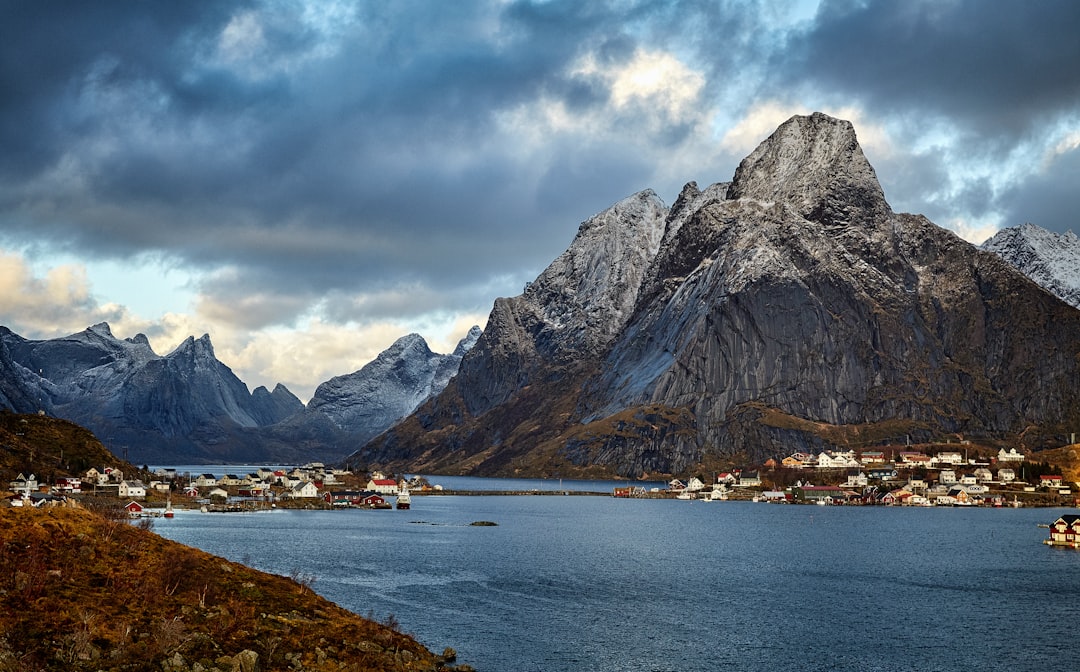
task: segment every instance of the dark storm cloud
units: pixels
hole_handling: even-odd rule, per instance
[[[316,33],[280,8],[236,4],[164,3],[85,3],[15,11],[9,22],[18,38],[3,45],[3,85],[15,91],[1,112],[6,151],[0,167],[11,180],[0,193],[7,233],[30,233],[79,252],[123,258],[150,249],[179,263],[211,268],[233,263],[246,269],[236,288],[246,282],[263,288],[352,289],[417,276],[429,283],[467,281],[479,271],[506,274],[543,266],[569,241],[578,220],[628,194],[625,184],[643,178],[645,159],[615,162],[604,145],[577,144],[575,156],[544,168],[518,153],[514,137],[499,137],[494,116],[544,96],[562,100],[579,114],[606,103],[606,92],[564,75],[567,64],[592,48],[612,58],[631,53],[636,42],[618,29],[622,17],[613,8],[587,3],[511,4],[501,8],[455,3],[371,3],[332,39]],[[222,31],[247,9],[258,9],[259,41],[247,62],[225,63],[215,60]],[[62,173],[73,160],[75,177]]]
[[[957,120],[985,140],[1006,143],[1031,131],[1033,126],[1055,119],[1060,113],[1074,110],[1080,101],[1080,40],[1075,39],[1080,20],[1080,3],[1064,0],[1027,3],[988,3],[977,0],[891,2],[887,1],[853,2],[846,0],[825,0],[811,28],[793,37],[781,59],[777,80],[789,85],[810,82],[839,96],[845,95],[862,102],[880,116],[911,115],[913,124],[938,115]]]
[[[654,184],[656,166],[698,141],[694,117],[677,118],[648,105],[615,110],[608,81],[573,69],[586,54],[603,67],[626,65],[641,48],[674,53],[706,76],[701,104],[742,109],[807,88],[825,91],[817,97],[862,104],[880,119],[898,121],[915,138],[923,114],[957,123],[997,158],[1041,123],[1076,109],[1080,71],[1076,28],[1080,5],[1041,3],[1021,11],[988,11],[978,2],[826,4],[805,27],[783,22],[792,2],[400,2],[342,3],[349,12],[312,21],[298,2],[136,2],[132,3],[23,3],[0,10],[5,37],[0,47],[0,245],[63,249],[101,258],[124,259],[151,254],[185,270],[214,272],[203,282],[222,308],[248,300],[253,324],[280,320],[330,292],[335,316],[390,311],[398,302],[417,313],[447,299],[446,308],[489,308],[493,278],[510,278],[514,292],[565,248],[581,220],[640,189],[654,186],[666,200],[697,173],[674,177],[678,185]],[[949,181],[943,154],[924,153],[885,158],[877,168],[907,203]],[[530,125],[544,105],[558,105],[572,119],[602,118],[599,133],[590,128],[547,133]],[[957,189],[966,208],[983,207],[1001,197],[978,185]],[[340,10],[332,3],[312,2],[314,14]],[[366,302],[348,298],[362,290],[380,296]],[[415,288],[418,298],[409,305],[402,288]]]
[[[1080,149],[1073,149],[1045,165],[1044,169],[1015,184],[1002,195],[1000,200],[1005,209],[1005,222],[1007,226],[1016,226],[1028,222],[1062,233],[1069,230],[1080,234],[1080,208],[1077,201],[1077,176],[1080,172]]]
[[[791,34],[785,48],[773,55],[770,88],[779,95],[792,90],[816,90],[836,104],[860,105],[872,120],[889,124],[901,145],[915,143],[929,133],[944,133],[943,146],[897,158],[896,172],[907,182],[890,192],[905,203],[927,202],[924,212],[975,218],[992,210],[1011,209],[1010,203],[1036,203],[1036,195],[1013,190],[1008,196],[987,184],[983,175],[975,184],[963,184],[961,164],[999,165],[1003,174],[1025,144],[1044,142],[1065,124],[1076,123],[1080,103],[1080,41],[1076,37],[1080,19],[1080,4],[1069,0],[988,3],[975,0],[890,2],[881,1],[824,0],[811,24]],[[1072,209],[1080,207],[1079,195],[1058,191],[1053,194]],[[1033,190],[1046,183],[1034,178],[1028,183]],[[1059,227],[1061,219],[1055,216],[1044,226]],[[1003,225],[1016,225],[1011,216]]]

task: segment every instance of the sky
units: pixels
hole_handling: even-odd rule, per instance
[[[1001,228],[1032,222],[1057,233],[1075,229],[1080,200],[1080,4],[1072,0],[868,0],[514,1],[154,0],[118,2],[0,0],[0,324],[28,339],[55,338],[107,321],[118,338],[144,333],[157,353],[166,354],[190,336],[210,335],[217,356],[251,388],[282,383],[305,402],[321,381],[357,370],[403,334],[421,333],[435,352],[449,352],[474,323],[483,327],[495,297],[515,295],[569,245],[582,220],[647,187],[670,205],[687,181],[704,185],[730,180],[740,160],[788,117],[818,111],[850,120],[895,212],[916,212],[978,244]]]

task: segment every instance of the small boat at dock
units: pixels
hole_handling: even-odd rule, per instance
[[[396,499],[396,508],[400,510],[408,510],[411,506],[411,496],[409,492],[406,488],[402,488]]]

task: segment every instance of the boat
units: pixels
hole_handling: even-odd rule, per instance
[[[409,492],[406,488],[402,488],[396,499],[396,508],[400,510],[405,510],[410,509],[411,503],[411,497]]]
[[[167,503],[164,514],[163,514],[165,518],[173,518],[175,514],[174,513],[173,508],[171,502],[171,497],[167,498]]]

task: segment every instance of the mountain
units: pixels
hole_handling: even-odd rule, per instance
[[[482,331],[475,325],[459,343],[453,353],[446,355],[433,353],[424,339],[419,334],[410,334],[401,338],[359,370],[351,374],[335,377],[319,385],[308,405],[308,414],[322,414],[341,430],[348,432],[356,444],[361,444],[382,432],[417,408],[423,401],[442,390],[457,371],[464,354],[475,345]]]
[[[1057,234],[1032,224],[1028,223],[1021,226],[1002,229],[981,245],[981,249],[994,253],[1019,270],[1045,289],[1072,306],[1080,308],[1080,239],[1071,231],[1064,234]]]
[[[405,336],[360,371],[325,382],[307,407],[282,384],[271,392],[262,386],[249,393],[246,385],[216,357],[209,335],[188,338],[167,356],[156,355],[143,334],[122,341],[103,322],[74,335],[55,339],[27,340],[0,326],[0,408],[26,413],[41,411],[85,425],[122,457],[142,463],[175,463],[234,462],[285,463],[339,459],[415,409],[424,399],[442,390],[479,336],[480,329],[475,327],[449,356],[432,353],[419,335]]]
[[[518,297],[496,300],[484,333],[443,392],[349,458],[355,463],[415,471],[501,475],[630,476],[707,472],[718,465],[839,446],[860,447],[891,441],[981,437],[1031,448],[1052,444],[1080,420],[1080,313],[1041,290],[999,257],[976,248],[921,216],[893,213],[850,123],[818,113],[787,120],[740,164],[731,182],[700,189],[690,182],[669,210],[650,190],[634,195],[582,224],[572,245]]]
[[[249,443],[234,452],[230,446],[248,429],[275,422],[302,409],[302,404],[284,388],[254,396],[229,368],[217,360],[208,335],[198,339],[190,337],[165,357],[155,354],[143,334],[124,340],[114,338],[108,324],[102,323],[67,337],[44,340],[27,340],[6,329],[0,329],[0,340],[10,357],[10,366],[15,373],[12,380],[24,392],[17,405],[9,396],[6,406],[19,412],[41,410],[86,426],[124,458],[145,462],[183,459],[191,461],[297,457],[277,450],[264,451]]]

